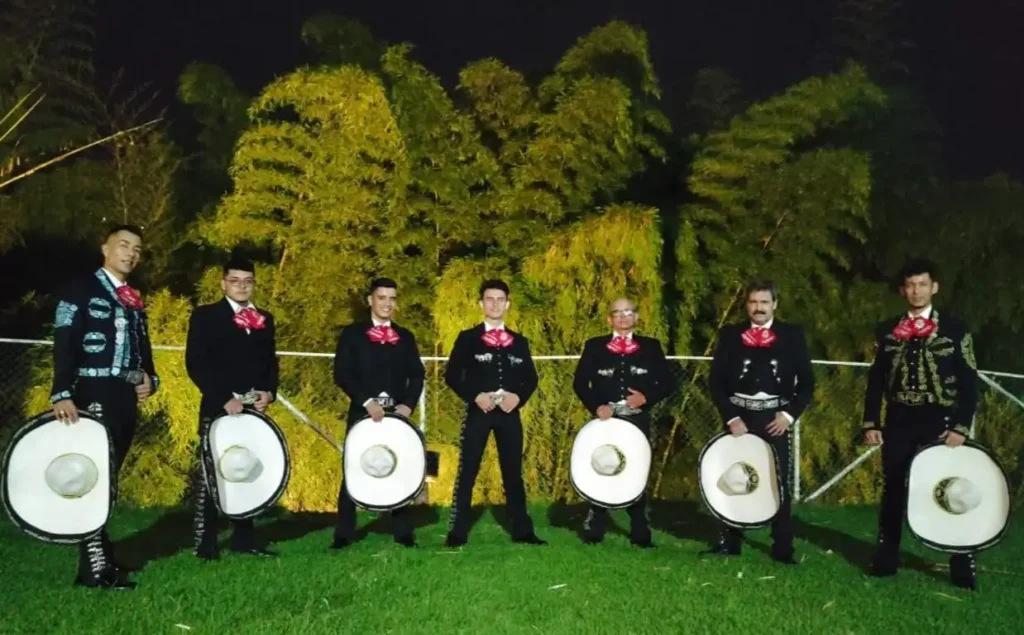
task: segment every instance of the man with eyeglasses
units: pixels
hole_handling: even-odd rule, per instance
[[[613,333],[588,339],[575,371],[573,386],[575,392],[589,412],[601,420],[620,417],[636,425],[645,435],[649,434],[651,408],[671,394],[674,384],[670,369],[659,341],[653,338],[636,335],[634,331],[638,315],[634,305],[629,299],[619,298],[611,304],[607,321]],[[647,549],[654,547],[646,513],[646,493],[627,509],[631,521],[630,538],[633,545]],[[584,523],[584,543],[597,544],[603,540],[608,512],[603,506],[591,505]]]
[[[236,255],[224,265],[221,286],[224,296],[220,301],[197,307],[191,316],[186,345],[186,367],[189,377],[202,393],[199,430],[200,448],[212,422],[222,416],[240,414],[247,404],[262,412],[275,400],[279,371],[276,350],[274,318],[270,313],[256,307],[252,301],[255,289],[255,269],[252,262]],[[209,561],[219,559],[217,539],[217,509],[203,471],[199,469],[196,475],[196,502],[194,522],[195,553],[198,558]],[[277,555],[255,544],[253,519],[233,521],[231,551],[260,556]]]
[[[778,292],[775,284],[767,280],[754,280],[746,289],[745,301],[748,320],[719,329],[709,377],[709,391],[728,431],[736,436],[752,433],[765,439],[775,451],[782,488],[780,508],[772,523],[772,558],[780,563],[794,565],[791,513],[791,426],[809,404],[814,390],[814,376],[803,330],[800,326],[779,320],[774,317],[778,304]],[[739,555],[741,550],[742,529],[723,527],[717,543],[706,553],[725,556]]]
[[[460,456],[454,491],[446,547],[457,547],[467,544],[473,489],[489,434],[494,432],[508,513],[511,520],[513,543],[543,545],[547,543],[535,535],[532,521],[527,512],[525,487],[522,476],[523,434],[520,411],[537,387],[538,379],[527,339],[520,334],[505,328],[504,317],[511,304],[509,286],[501,280],[487,280],[480,287],[480,306],[484,313],[484,322],[457,335],[445,372],[446,383],[468,405],[460,440]]]

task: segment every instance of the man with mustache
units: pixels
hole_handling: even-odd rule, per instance
[[[728,430],[735,436],[752,433],[764,438],[774,448],[783,487],[781,508],[772,523],[772,559],[785,564],[794,564],[791,513],[791,426],[809,404],[814,388],[814,378],[809,354],[802,328],[774,318],[779,300],[776,285],[769,281],[754,281],[747,287],[745,297],[749,322],[724,327],[719,331],[709,378],[710,392]],[[720,555],[740,555],[742,530],[724,526],[717,543],[708,553]]]
[[[611,304],[607,321],[612,328],[612,334],[591,338],[586,342],[575,372],[573,387],[584,406],[595,416],[603,421],[619,415],[636,426],[647,436],[649,432],[652,407],[672,393],[674,382],[660,343],[655,339],[634,334],[633,330],[637,320],[637,313],[632,301],[620,297]],[[627,509],[631,522],[630,538],[633,545],[647,549],[654,547],[646,513],[646,493]],[[598,544],[603,540],[608,509],[595,505],[590,505],[584,524],[584,541],[589,544]]]
[[[977,403],[977,368],[972,337],[964,323],[932,307],[932,299],[939,289],[934,262],[912,259],[900,271],[900,294],[906,299],[907,313],[882,322],[876,327],[876,356],[870,368],[864,408],[863,437],[867,445],[881,445],[884,485],[880,509],[876,556],[871,571],[875,577],[893,576],[897,573],[904,511],[907,503],[907,475],[912,459],[922,447],[939,439],[952,448],[961,445],[970,433]],[[953,585],[972,590],[977,587],[974,554],[953,554],[950,559],[950,574]],[[883,398],[887,404],[884,431],[880,424]]]
[[[199,432],[201,448],[214,420],[222,416],[240,414],[244,408],[243,399],[252,398],[251,404],[262,413],[276,397],[278,379],[274,318],[270,313],[256,307],[252,300],[255,290],[255,267],[251,261],[236,255],[224,265],[221,286],[224,297],[218,302],[197,307],[190,319],[185,355],[186,367],[189,377],[202,393]],[[204,472],[200,467],[196,475],[196,497],[194,523],[195,555],[202,560],[211,561],[220,558],[217,537],[218,511]],[[253,518],[233,521],[232,552],[259,556],[276,555],[255,544]]]
[[[484,322],[457,335],[445,372],[445,382],[466,404],[467,409],[460,440],[460,456],[454,491],[446,547],[457,547],[467,544],[469,528],[469,514],[475,481],[489,435],[494,432],[508,512],[511,520],[513,542],[540,546],[547,543],[535,535],[532,521],[527,512],[525,487],[522,476],[523,433],[520,412],[537,387],[538,379],[526,337],[505,328],[503,318],[512,303],[508,285],[500,280],[487,280],[479,287],[480,306],[484,313]]]
[[[370,310],[370,319],[353,323],[342,330],[334,359],[334,381],[351,400],[347,421],[350,427],[368,416],[374,421],[380,422],[388,411],[410,418],[423,390],[425,371],[413,333],[391,321],[398,306],[397,283],[390,278],[378,278],[371,282],[366,300]],[[342,480],[338,498],[338,517],[331,549],[344,549],[355,541],[356,507]],[[394,542],[409,548],[417,547],[407,507],[391,511]]]
[[[56,418],[70,425],[77,423],[79,410],[84,410],[99,418],[109,432],[115,455],[114,481],[127,454],[135,432],[139,404],[150,397],[160,384],[154,366],[144,305],[137,290],[127,285],[127,278],[137,266],[142,252],[142,230],[134,225],[119,225],[110,229],[102,246],[103,266],[90,275],[71,284],[60,294],[54,326],[54,373],[50,400]],[[99,535],[80,544],[79,569],[74,585],[115,590],[135,589],[136,584],[126,578],[127,569],[115,563],[110,540],[105,528]]]

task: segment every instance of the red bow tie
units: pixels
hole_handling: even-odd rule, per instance
[[[258,311],[251,307],[246,307],[237,312],[232,320],[239,328],[253,330],[262,330],[266,324],[266,318]]]
[[[483,334],[482,339],[487,346],[493,348],[503,348],[510,347],[513,342],[513,336],[503,329],[493,329]]]
[[[627,355],[635,353],[639,348],[639,346],[633,339],[622,336],[614,336],[606,345],[609,351],[613,353]]]
[[[144,306],[141,296],[137,290],[125,284],[116,289],[116,296],[120,303],[129,309],[142,310]]]
[[[776,339],[775,333],[770,329],[763,327],[752,327],[742,333],[741,338],[744,344],[749,347],[762,348],[770,348],[773,343]]]
[[[900,341],[908,341],[914,338],[927,338],[937,329],[937,325],[933,320],[919,316],[915,318],[906,317],[900,321],[894,329],[892,334]]]
[[[367,332],[370,341],[376,343],[390,344],[391,345],[397,344],[400,338],[396,330],[390,326],[384,325],[371,327]]]

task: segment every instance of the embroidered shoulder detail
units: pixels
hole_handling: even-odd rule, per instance
[[[92,298],[89,300],[88,311],[90,317],[100,319],[105,319],[110,317],[112,307],[110,302],[101,298]]]
[[[78,306],[74,304],[65,301],[61,301],[57,304],[55,323],[55,328],[62,328],[69,327],[73,324],[74,317],[78,310]]]
[[[973,340],[971,334],[967,333],[962,340],[960,346],[965,361],[972,370],[977,370],[977,364],[973,344]]]

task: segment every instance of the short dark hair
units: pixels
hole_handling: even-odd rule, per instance
[[[385,277],[379,277],[371,281],[368,291],[368,295],[373,295],[378,288],[391,288],[397,291],[398,285],[393,279]]]
[[[487,290],[500,290],[508,297],[510,294],[509,286],[502,280],[498,279],[487,279],[480,285],[479,296],[482,301],[484,294]]]
[[[255,273],[255,268],[253,262],[249,259],[241,255],[233,254],[223,266],[223,274],[226,276],[230,270],[234,270]]]
[[[932,281],[938,281],[937,268],[934,262],[927,259],[919,258],[913,258],[907,260],[899,270],[897,283],[899,287],[905,283],[907,279],[914,276],[928,274]]]
[[[113,236],[121,231],[125,231],[133,234],[140,238],[140,240],[144,238],[142,230],[138,225],[124,223],[110,226],[106,232],[104,240],[109,240],[111,236]]]
[[[752,293],[763,291],[767,291],[771,294],[773,302],[778,300],[778,289],[776,284],[774,281],[767,279],[756,279],[749,282],[746,288],[745,295],[745,299],[748,299]]]

